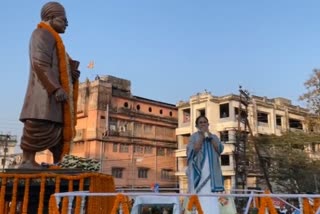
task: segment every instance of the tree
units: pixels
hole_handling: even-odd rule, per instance
[[[253,138],[259,149],[266,159],[268,165],[267,170],[269,178],[273,185],[274,192],[296,193],[311,192],[315,192],[320,186],[319,176],[320,174],[320,160],[312,158],[312,146],[315,145],[320,144],[320,135],[300,132],[288,132],[281,136],[269,135],[258,136]]]
[[[315,69],[314,68],[313,73],[310,77],[305,83],[304,81],[304,86],[306,87],[307,91],[306,93],[302,94],[299,98],[299,100],[304,101],[306,101],[307,105],[311,112],[312,113],[317,114],[315,115],[320,116],[320,71],[319,69]]]

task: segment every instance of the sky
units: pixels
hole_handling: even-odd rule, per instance
[[[319,19],[320,1],[316,0],[303,1],[299,0],[196,0],[99,0],[81,1],[61,0],[60,2],[66,9],[69,25],[62,37],[68,53],[75,59],[80,60],[81,82],[88,78],[92,80],[97,75],[111,75],[130,80],[133,95],[168,103],[175,104],[181,101],[186,101],[193,95],[206,90],[217,96],[237,94],[240,84],[252,94],[269,98],[280,97],[291,99],[293,104],[302,106],[298,99],[306,90],[303,83],[311,76],[313,69],[320,68],[320,24]],[[40,0],[27,1],[3,1],[0,16],[1,35],[0,40],[1,83],[0,88],[0,134],[21,135],[22,123],[18,120],[25,94],[29,73],[28,45],[31,33],[39,22],[41,6],[48,1]],[[95,63],[94,69],[88,69],[87,66],[92,59]]]

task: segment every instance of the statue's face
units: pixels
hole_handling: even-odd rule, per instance
[[[58,33],[64,33],[67,26],[68,26],[68,22],[66,16],[60,16],[52,18],[51,22],[50,23],[51,27]]]

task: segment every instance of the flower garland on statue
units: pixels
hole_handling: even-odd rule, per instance
[[[116,199],[113,206],[111,213],[113,214],[117,214],[118,213],[117,211],[120,203],[121,205],[122,203],[122,213],[125,214],[129,214],[129,209],[128,204],[127,197],[122,194],[118,194],[116,197]]]
[[[189,204],[188,202],[187,209],[191,212],[194,206],[195,208],[196,206],[196,208],[198,212],[198,214],[204,214],[202,208],[200,204],[199,199],[197,195],[192,195],[189,199]]]
[[[72,81],[68,78],[70,78],[68,71],[67,59],[67,54],[62,40],[58,33],[49,25],[43,22],[38,23],[38,28],[42,28],[48,30],[52,35],[55,38],[58,58],[59,62],[59,69],[61,86],[68,95],[69,97],[73,97],[73,105],[68,102],[64,102],[63,109],[64,126],[63,129],[63,149],[62,153],[61,158],[70,152],[70,144],[72,140],[75,135],[76,115],[77,100],[78,96],[78,90],[79,82],[77,79],[72,86]],[[71,90],[73,89],[74,95],[72,96]]]

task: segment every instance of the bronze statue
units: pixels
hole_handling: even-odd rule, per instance
[[[64,33],[68,23],[64,7],[59,2],[48,2],[42,7],[41,14],[41,21],[33,32],[31,36],[29,47],[30,69],[29,80],[20,119],[24,124],[20,147],[23,151],[23,159],[20,168],[37,168],[41,167],[35,160],[36,152],[42,151],[48,149],[53,153],[54,164],[60,161],[63,155],[69,153],[70,145],[75,133],[76,117],[76,111],[78,84],[80,73],[78,69],[79,62],[71,59],[67,53],[59,33]]]

